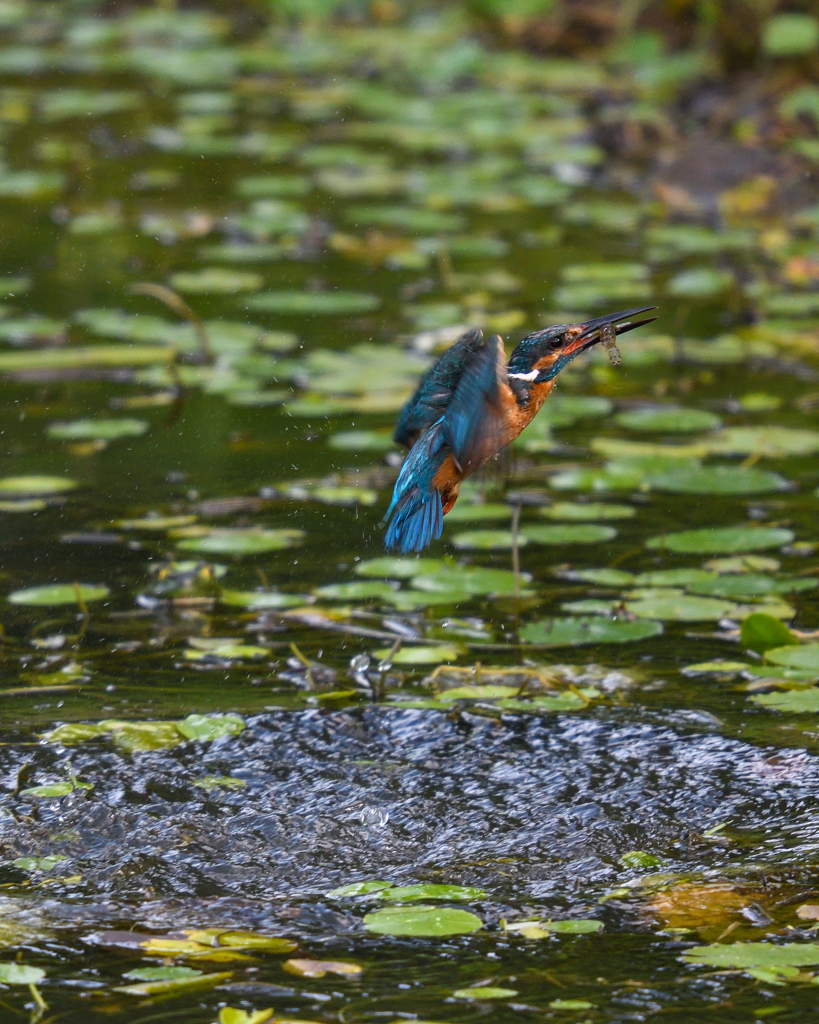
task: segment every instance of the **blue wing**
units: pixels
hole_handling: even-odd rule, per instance
[[[498,335],[489,337],[465,367],[444,415],[444,438],[461,470],[466,474],[478,467],[503,446],[503,408],[500,384],[506,381],[506,363],[502,340]]]
[[[464,372],[484,344],[483,333],[479,330],[472,330],[465,334],[439,357],[436,363],[425,374],[412,397],[400,413],[394,433],[395,442],[410,448],[424,431],[430,428],[444,413],[452,398]]]

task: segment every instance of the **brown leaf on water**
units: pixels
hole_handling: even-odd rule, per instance
[[[675,887],[655,894],[645,908],[650,913],[661,921],[666,928],[699,930],[722,929],[734,920],[746,907],[765,902],[765,894],[743,890],[728,882],[705,884],[694,882],[683,882]]]
[[[305,977],[320,978],[330,973],[342,976],[349,975],[359,975],[363,969],[360,965],[345,962],[313,960],[309,959],[289,959],[283,963],[284,969],[290,973]]]
[[[807,920],[819,920],[819,905],[813,904],[806,904],[799,906],[796,910],[796,914],[800,919]]]

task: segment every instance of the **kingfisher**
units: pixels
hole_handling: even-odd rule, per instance
[[[389,523],[385,539],[386,549],[396,549],[402,554],[421,551],[442,534],[443,516],[453,508],[462,482],[514,440],[534,418],[555,385],[559,373],[580,354],[600,342],[615,351],[615,337],[654,321],[657,317],[629,320],[658,307],[652,306],[627,310],[572,324],[555,325],[527,335],[514,350],[507,363],[502,339],[496,334],[485,338],[481,330],[470,330],[444,352],[423,377],[417,389],[399,414],[393,441],[410,449],[396,482],[392,501],[383,521]]]

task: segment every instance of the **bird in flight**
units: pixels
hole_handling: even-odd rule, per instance
[[[628,319],[658,308],[652,306],[632,309],[573,324],[552,326],[525,336],[506,363],[503,341],[497,334],[485,338],[479,329],[466,333],[439,358],[422,379],[416,391],[400,413],[393,440],[409,449],[395,486],[392,501],[384,520],[389,523],[385,539],[386,547],[404,553],[421,551],[441,535],[444,515],[451,510],[458,497],[460,484],[517,437],[530,423],[554,387],[558,374],[577,356],[600,342],[616,354],[615,337],[656,320],[653,316],[634,321]]]

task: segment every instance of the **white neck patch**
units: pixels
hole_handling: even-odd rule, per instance
[[[527,373],[508,373],[507,375],[508,379],[522,380],[525,381],[534,381],[539,375],[541,371],[537,369],[534,369]]]

